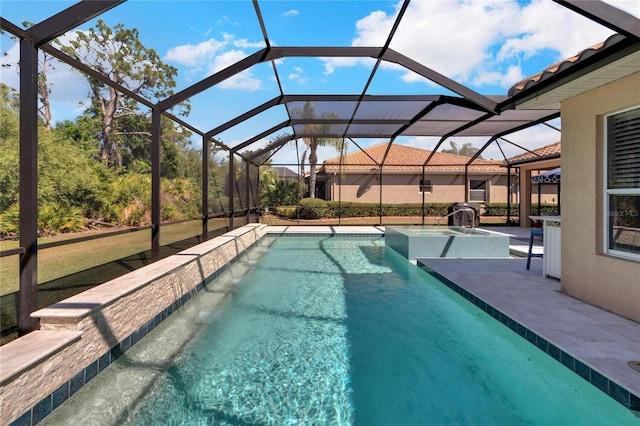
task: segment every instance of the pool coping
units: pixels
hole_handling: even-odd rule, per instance
[[[198,263],[200,257],[209,254],[215,250],[224,250],[225,245],[237,243],[239,239],[251,234],[255,237],[255,241],[241,244],[244,251],[235,244],[237,253],[224,264],[198,282],[194,283],[193,294],[198,293],[239,259],[243,252],[251,248],[260,240],[256,229],[267,227],[259,224],[255,226],[246,225],[185,250],[179,253],[119,277],[101,286],[110,286],[110,283],[122,281],[122,285],[112,287],[106,292],[101,292],[100,286],[64,300],[69,301],[77,300],[84,301],[85,293],[92,294],[100,299],[100,303],[72,303],[66,314],[57,313],[54,305],[33,313],[34,317],[46,317],[52,321],[53,328],[35,331],[7,344],[2,346],[2,359],[9,360],[2,370],[3,387],[14,379],[20,380],[24,372],[33,368],[39,368],[46,363],[49,355],[61,356],[63,350],[75,350],[70,346],[75,345],[91,347],[96,346],[82,342],[83,333],[74,331],[70,332],[57,327],[58,323],[66,327],[76,325],[93,311],[113,305],[118,299],[109,294],[111,290],[117,290],[123,298],[133,291],[130,287],[138,290],[151,282],[164,280],[170,273],[193,262]],[[113,345],[108,347],[102,352],[88,365],[80,370],[50,393],[16,417],[4,418],[0,417],[0,422],[11,426],[34,425],[38,423],[134,345],[142,338],[175,312],[192,297],[191,291],[185,291],[153,316]],[[18,359],[20,354],[28,352],[28,360]],[[37,345],[32,340],[42,339]],[[13,367],[14,371],[9,371],[9,367]]]
[[[417,265],[444,284],[563,365],[631,411],[640,411],[640,373],[625,365],[624,360],[613,359],[606,340],[616,339],[617,333],[607,333],[606,325],[626,325],[631,332],[636,329],[640,337],[640,324],[567,296],[559,291],[559,280],[541,277],[540,271],[541,265],[532,266],[531,271],[525,271],[525,259],[482,259],[493,264],[486,266],[491,280],[485,280],[484,271],[477,272],[478,259],[446,259],[418,258]],[[567,336],[566,342],[557,336],[562,331],[545,328],[544,325],[571,314],[574,310],[568,309],[560,313],[552,311],[558,304],[578,306],[586,312],[596,314],[599,319],[607,318],[608,322],[599,330],[584,330],[592,333],[592,339],[586,344],[576,335]],[[536,281],[545,288],[535,294],[543,294],[547,303],[538,304],[536,310],[526,305],[533,302],[525,292],[520,299],[504,292],[505,285],[511,287],[516,292]],[[500,268],[500,262],[509,262],[510,268]],[[490,295],[502,293],[503,301]],[[600,333],[606,333],[606,339],[598,338]],[[521,269],[522,274],[518,281],[517,274]],[[558,284],[549,286],[549,281]],[[555,303],[548,303],[553,298]]]

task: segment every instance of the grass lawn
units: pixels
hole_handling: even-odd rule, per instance
[[[147,229],[113,236],[38,250],[38,284],[44,283],[101,265],[129,257],[150,250],[151,231]],[[201,220],[194,220],[161,227],[161,247],[201,234]],[[17,291],[19,287],[19,255],[0,258],[0,296]],[[284,219],[276,216],[261,216],[261,222],[270,225],[338,225],[338,218],[311,220]],[[382,225],[402,225],[421,224],[422,217],[382,217]],[[340,225],[380,225],[380,217],[357,217],[355,218],[341,218]],[[78,238],[77,233],[38,239],[39,244],[56,241]],[[496,225],[505,223],[505,217],[481,217],[481,225]],[[218,218],[209,220],[209,230],[227,227],[227,218]],[[18,241],[0,241],[0,250],[6,250],[19,247]],[[425,217],[425,224],[435,225],[438,219],[434,217]],[[81,236],[105,233],[109,231],[88,231]]]
[[[45,283],[55,279],[144,252],[151,249],[151,229],[143,230],[49,248],[38,250],[38,283]],[[194,220],[161,227],[161,245],[166,245],[201,234],[201,220]],[[0,295],[17,291],[19,287],[19,255],[0,258]],[[78,233],[38,239],[39,245],[48,242],[72,239],[78,237]],[[3,251],[20,246],[18,241],[2,241],[0,246]],[[209,220],[209,228],[226,226],[226,218]],[[83,234],[82,236],[109,232],[91,231]]]

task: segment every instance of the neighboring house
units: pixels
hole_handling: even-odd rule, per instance
[[[298,180],[299,178],[299,174],[290,169],[286,167],[270,167],[277,172],[278,178],[283,179],[291,179]]]
[[[561,146],[561,142],[556,142],[517,156],[509,158],[508,162],[511,166],[519,169],[518,180],[518,188],[520,208],[520,212],[530,212],[532,204],[536,204],[540,202],[544,204],[552,204],[559,203],[559,185],[555,184],[541,184],[531,183],[531,178],[536,175],[555,168],[560,167]],[[520,226],[528,227],[530,222],[529,214],[520,214]]]
[[[432,151],[394,144],[390,148],[382,168],[378,166],[384,157],[389,143],[383,143],[344,156],[341,167],[339,157],[326,160],[318,172],[319,188],[324,187],[324,192],[318,195],[322,199],[370,203],[422,203],[448,203],[468,201],[482,204],[487,203],[505,203],[507,199],[507,170],[502,161],[476,159],[467,171],[467,185],[465,185],[465,165],[471,158],[437,151],[423,171],[423,165]]]
[[[561,289],[564,293],[636,321],[640,320],[640,35],[626,37],[615,34],[604,42],[549,68],[542,73],[517,83],[509,92],[517,109],[540,109],[560,107],[562,119],[562,156]]]

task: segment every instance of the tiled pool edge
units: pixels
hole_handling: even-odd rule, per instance
[[[192,294],[187,292],[152,319],[118,343],[90,365],[78,373],[71,379],[8,425],[12,426],[35,425],[41,421],[49,414],[101,372],[160,324],[192,298]],[[196,294],[203,290],[209,284],[223,273],[227,271],[229,266],[225,265],[196,286]],[[243,253],[230,260],[230,266],[237,262]],[[247,248],[250,249],[257,245],[257,241]]]
[[[31,426],[37,424],[90,381],[140,340],[192,298],[192,294],[187,292],[159,313],[151,320],[134,331],[103,354],[96,360],[54,391],[10,423],[9,426]],[[356,237],[371,238],[384,237],[384,234],[374,233],[333,233],[327,232],[317,233],[287,232],[267,232],[263,237],[247,246],[247,250],[257,246],[266,236],[277,237],[303,237],[352,238]],[[244,252],[237,255],[210,275],[204,280],[195,286],[197,294],[239,260]]]
[[[418,261],[417,266],[432,275],[445,285],[487,313],[554,359],[625,407],[634,411],[640,411],[640,396],[636,395],[599,372],[593,369],[520,323],[484,301],[428,266]]]
[[[49,414],[106,368],[140,340],[175,312],[193,297],[190,291],[186,291],[183,295],[148,321],[101,355],[96,360],[76,374],[70,379],[8,424],[12,426],[34,425],[40,422]],[[258,245],[266,235],[247,245],[245,250],[237,254],[226,264],[222,265],[199,283],[195,285],[193,294],[199,293],[235,263],[239,261],[246,251]]]

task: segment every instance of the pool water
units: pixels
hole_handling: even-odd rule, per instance
[[[632,413],[420,269],[384,245],[384,238],[317,237],[278,237],[236,287],[221,313],[205,321],[193,321],[195,332],[170,365],[152,365],[163,372],[113,424],[144,425],[176,424],[261,425],[483,425],[628,425],[640,423]],[[122,374],[129,351],[98,376],[108,375],[111,369]],[[99,395],[117,393],[102,386]],[[185,316],[173,314],[184,323]]]

